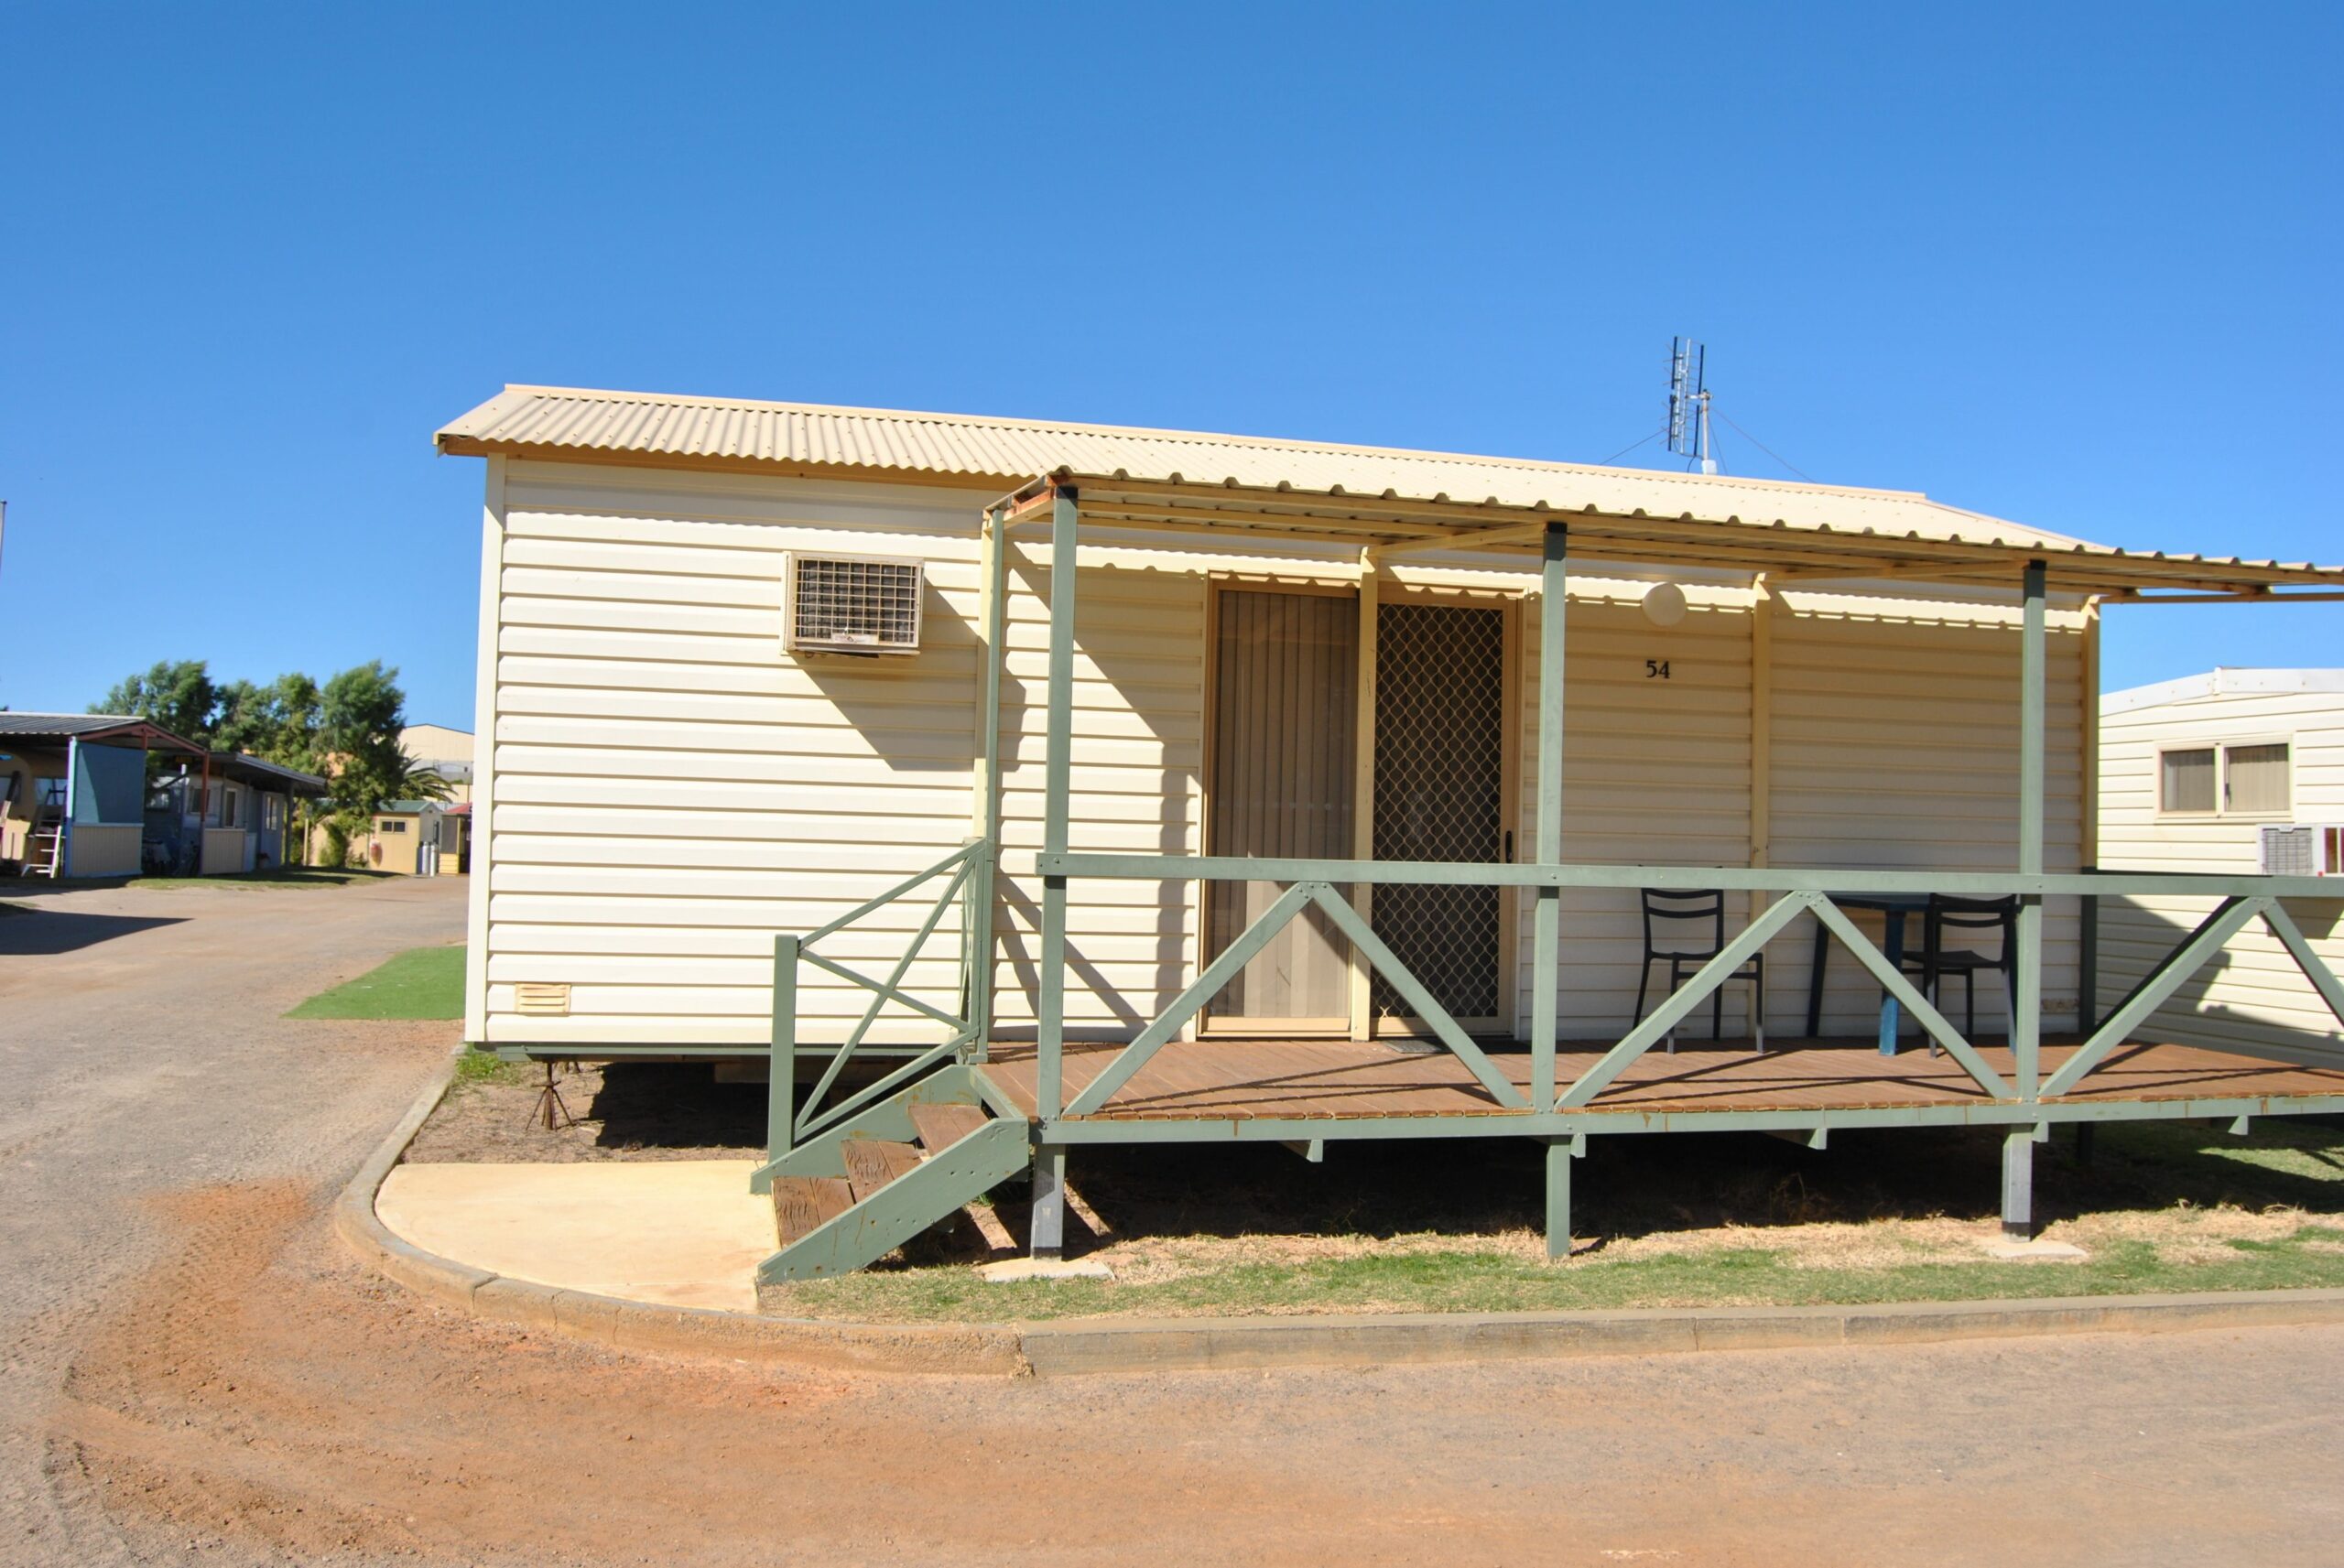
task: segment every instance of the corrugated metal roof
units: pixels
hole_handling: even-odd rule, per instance
[[[1783,519],[1846,529],[1978,538],[1990,533],[2064,546],[2078,541],[1938,503],[1919,493],[1218,434],[919,412],[515,385],[439,430],[439,448],[450,453],[624,454],[725,464],[848,470],[966,478],[972,486],[1003,485],[1058,471],[1257,488],[1278,488],[1612,514],[1635,513],[1763,524]]]
[[[135,716],[0,711],[0,739],[92,739],[117,732],[149,735],[168,745],[197,753],[203,749],[150,721]]]
[[[440,450],[881,477],[1010,487],[1044,475],[1080,488],[1086,519],[1193,533],[1290,535],[1388,548],[1451,543],[1523,552],[1545,522],[1568,523],[1574,555],[1667,568],[1706,566],[1777,574],[1779,579],[1901,578],[1962,586],[2001,581],[2038,557],[2062,591],[2137,596],[2147,590],[2263,596],[2283,586],[2344,590],[2344,568],[2111,548],[1945,504],[1912,492],[1211,434],[903,411],[514,385],[437,433]]]
[[[328,780],[248,753],[213,751],[210,758],[215,773],[222,776],[246,782],[280,784],[291,786],[290,794],[323,795],[328,787]]]

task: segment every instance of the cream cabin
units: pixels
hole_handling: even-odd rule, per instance
[[[1549,1141],[1550,1227],[1567,1234],[1569,1156],[1593,1133],[1958,1121],[2007,1130],[2006,1221],[2026,1225],[2026,1145],[2038,1127],[2123,1106],[2161,1116],[2241,1103],[2343,1106],[2344,1075],[2238,1055],[2175,1066],[2204,1091],[2153,1099],[2109,1060],[2139,1017],[2078,1006],[2096,987],[2087,901],[2152,885],[2095,877],[2097,623],[2102,603],[2344,588],[2338,570],[2131,553],[1959,510],[1918,494],[1173,431],[515,386],[440,431],[441,450],[486,458],[467,1035],[512,1055],[754,1057],[773,1063],[773,1162],[784,1246],[763,1279],[836,1271],[953,1195],[1031,1165],[1040,1182],[1035,1246],[1051,1249],[1056,1174],[1080,1143],[1169,1138],[1524,1135]],[[845,1141],[884,1134],[940,1156],[864,1193],[884,1225],[824,1212]],[[1945,991],[1962,904],[1991,905],[1993,964],[1973,1021]],[[2207,890],[2280,923],[2297,880],[2248,878]]]

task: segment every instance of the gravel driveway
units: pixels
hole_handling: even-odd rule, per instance
[[[964,1563],[2333,1563],[2344,1509],[2344,1330],[2328,1328],[1403,1369],[1030,1381],[863,1379],[623,1358],[446,1314],[355,1269],[325,1233],[323,1209],[346,1173],[404,1108],[450,1036],[446,1025],[287,1023],[286,1005],[400,948],[458,934],[460,883],[319,891],[76,893],[33,900],[81,926],[0,914],[0,1053],[12,1089],[0,1120],[0,1304],[7,1318],[0,1561],[760,1564],[778,1561]]]

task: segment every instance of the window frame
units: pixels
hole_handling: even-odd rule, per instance
[[[2155,818],[2163,822],[2223,821],[2284,822],[2295,818],[2294,734],[2262,734],[2158,744],[2154,755]],[[2230,753],[2234,749],[2275,747],[2284,749],[2287,773],[2285,803],[2274,809],[2242,810],[2230,807]],[[2214,759],[2213,806],[2209,808],[2172,808],[2165,801],[2165,759],[2169,754],[2210,752]]]

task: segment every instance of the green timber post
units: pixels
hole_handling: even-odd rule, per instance
[[[1539,673],[1537,692],[1538,768],[1535,844],[1540,865],[1557,864],[1562,856],[1566,608],[1568,528],[1563,523],[1549,523],[1545,529],[1541,585]],[[1533,1107],[1542,1113],[1555,1108],[1557,1092],[1559,887],[1539,887],[1534,912],[1534,989],[1531,1029]],[[1565,1163],[1564,1208],[1568,1212],[1568,1167]],[[1553,1157],[1550,1153],[1549,1189],[1553,1192]]]
[[[1546,1223],[1546,1249],[1548,1259],[1568,1259],[1571,1251],[1571,1167],[1575,1139],[1565,1137],[1547,1139],[1545,1149]]]
[[[1077,531],[1079,503],[1076,493],[1060,488],[1053,497],[1047,719],[1045,853],[1061,855],[1069,849],[1072,688],[1077,589]],[[1066,920],[1068,888],[1064,875],[1044,875],[1037,1003],[1037,1116],[1051,1121],[1061,1114]]]
[[[2021,682],[2019,870],[2023,876],[2038,876],[2044,871],[2046,704],[2046,564],[2038,559],[2024,568]],[[2016,1089],[2021,1099],[2035,1100],[2039,1093],[2038,1058],[2041,1019],[2043,957],[2043,901],[2040,894],[2027,893],[2021,895],[2014,932],[2018,947],[2017,983],[2013,1010],[2012,1036]]]
[[[1001,706],[1007,608],[1009,538],[1005,507],[995,507],[985,514],[982,542],[983,667],[980,730],[982,777],[979,783],[975,831],[984,843],[970,885],[970,914],[961,938],[971,959],[968,1020],[974,1032],[968,1058],[980,1063],[988,1058],[993,1019],[993,989],[997,965],[996,900],[1002,810]]]
[[[775,937],[773,988],[769,1062],[767,1161],[779,1161],[792,1148],[795,1116],[794,1096],[797,1047],[797,978],[801,938],[784,933]]]

